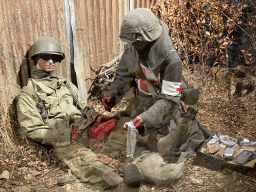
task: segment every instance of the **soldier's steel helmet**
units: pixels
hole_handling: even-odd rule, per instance
[[[142,41],[151,42],[157,39],[161,36],[162,32],[162,26],[159,19],[152,13],[150,9],[144,8],[136,8],[138,9],[134,9],[127,14],[124,19],[122,23],[122,24],[119,37],[120,37],[122,41],[127,42],[135,42]]]
[[[31,47],[29,53],[29,58],[35,60],[36,56],[40,54],[50,54],[57,55],[57,62],[61,62],[65,57],[65,55],[62,51],[61,44],[59,41],[52,37],[44,36],[36,40],[36,41]]]

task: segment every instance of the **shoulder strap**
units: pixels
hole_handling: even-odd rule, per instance
[[[148,87],[149,92],[151,93],[154,98],[157,94],[157,93],[153,86],[151,82],[146,78],[146,80],[145,80]]]
[[[188,158],[186,157],[190,154],[187,152],[181,152],[181,154],[177,162],[177,163],[186,162],[184,161]]]
[[[158,94],[157,93],[153,85],[146,77],[143,72],[139,74],[141,75],[140,76],[144,78],[146,83],[148,87],[148,91],[150,92],[153,97],[154,97]],[[138,79],[138,76],[137,77]]]
[[[184,77],[185,76],[182,76],[182,80],[185,84],[187,88],[190,88],[190,86],[187,81]]]
[[[73,93],[70,85],[67,81],[66,86],[69,90],[72,96],[77,107],[82,113],[81,109],[82,111],[82,108],[79,102],[78,101],[78,97],[73,94]]]

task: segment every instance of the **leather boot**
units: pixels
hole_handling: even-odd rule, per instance
[[[175,128],[166,136],[162,138],[158,141],[157,146],[158,151],[162,157],[168,157],[174,147],[179,146],[186,142],[186,141],[188,138],[189,133],[188,126],[189,121],[195,119],[195,118],[197,111],[197,110],[191,107],[189,107],[187,111],[183,116],[178,122]]]

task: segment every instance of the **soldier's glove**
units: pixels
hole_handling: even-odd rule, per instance
[[[136,129],[140,128],[143,124],[143,121],[141,117],[140,116],[136,116],[138,117],[135,117],[132,121],[134,125],[136,128]],[[124,130],[128,130],[128,125],[126,122],[123,127]]]
[[[110,107],[110,103],[112,99],[111,97],[103,97],[103,98],[102,102],[105,109],[105,110],[110,112],[112,107]]]

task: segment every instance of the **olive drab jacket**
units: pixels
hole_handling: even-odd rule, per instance
[[[144,126],[151,128],[157,128],[164,126],[169,123],[174,111],[173,109],[175,106],[179,106],[182,86],[182,62],[179,57],[178,53],[177,53],[169,36],[169,28],[161,20],[160,22],[163,28],[161,36],[157,40],[150,42],[142,52],[138,51],[130,42],[126,45],[118,66],[116,72],[116,76],[114,81],[104,96],[110,96],[116,102],[117,98],[124,95],[134,84],[135,79],[137,83],[138,95],[140,102],[136,115],[138,115],[142,118]],[[151,83],[157,95],[153,96],[145,79]],[[113,105],[117,103],[112,103]]]
[[[45,144],[49,144],[46,141],[46,136],[48,137],[52,129],[56,128],[56,125],[61,125],[62,129],[64,124],[70,129],[72,125],[81,130],[86,129],[88,125],[92,123],[98,115],[87,103],[87,101],[79,95],[78,89],[67,79],[61,78],[45,72],[39,69],[34,69],[32,72],[32,78],[28,79],[28,84],[21,91],[17,98],[17,107],[18,121],[20,122],[20,126],[22,130],[31,140]]]

